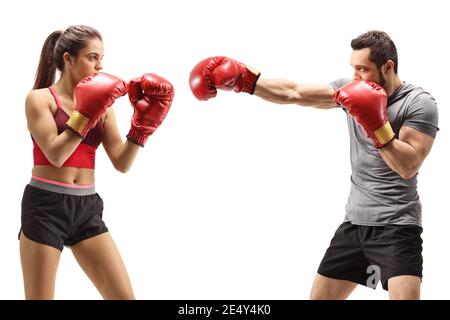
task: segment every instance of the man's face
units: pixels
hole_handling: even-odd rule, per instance
[[[372,81],[378,83],[380,86],[384,86],[385,83],[385,79],[382,74],[381,70],[378,69],[375,63],[369,60],[370,48],[366,48],[358,50],[352,50],[351,61],[350,63],[353,69],[353,80],[363,80]]]

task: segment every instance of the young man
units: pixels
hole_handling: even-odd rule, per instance
[[[381,280],[383,288],[389,291],[390,299],[419,299],[422,274],[421,206],[417,190],[417,172],[431,149],[438,129],[438,114],[436,102],[432,96],[421,88],[401,81],[398,74],[398,60],[396,46],[386,33],[378,31],[370,31],[359,36],[351,42],[352,51],[351,62],[354,71],[353,79],[339,79],[329,84],[309,85],[283,80],[266,79],[260,78],[260,73],[246,65],[226,57],[214,57],[206,59],[197,64],[191,72],[190,83],[193,94],[200,100],[207,100],[215,96],[218,89],[249,93],[274,103],[283,104],[295,104],[323,109],[342,107],[347,115],[351,146],[351,162],[352,170],[350,195],[347,203],[344,223],[339,226],[319,267],[311,293],[311,299],[346,299],[358,284],[374,286],[373,276]]]

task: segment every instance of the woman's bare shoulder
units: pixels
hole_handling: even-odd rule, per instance
[[[51,99],[52,97],[50,92],[47,88],[43,88],[41,89],[34,89],[29,92],[26,98],[25,107],[27,112],[41,112],[46,110],[51,111]]]

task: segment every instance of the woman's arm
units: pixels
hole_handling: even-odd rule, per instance
[[[105,134],[102,142],[103,146],[115,169],[123,173],[127,172],[131,167],[137,155],[140,146],[129,141],[128,138],[124,143],[117,127],[114,111],[111,107],[107,112],[105,117],[104,126]]]
[[[36,142],[43,152],[46,157],[53,166],[57,167],[61,167],[64,163],[71,155],[81,142],[82,138],[68,129],[58,135],[56,124],[50,108],[49,102],[44,90],[47,89],[38,89],[30,92],[26,98],[25,109],[28,129]]]

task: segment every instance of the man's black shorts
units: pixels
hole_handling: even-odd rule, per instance
[[[376,270],[380,271],[378,277],[381,281],[384,290],[388,290],[388,280],[392,277],[403,275],[412,275],[422,278],[422,241],[421,236],[422,228],[415,225],[399,225],[371,226],[355,225],[345,221],[336,231],[318,269],[318,273],[323,276],[336,279],[346,280],[373,288],[378,283],[374,283]]]

